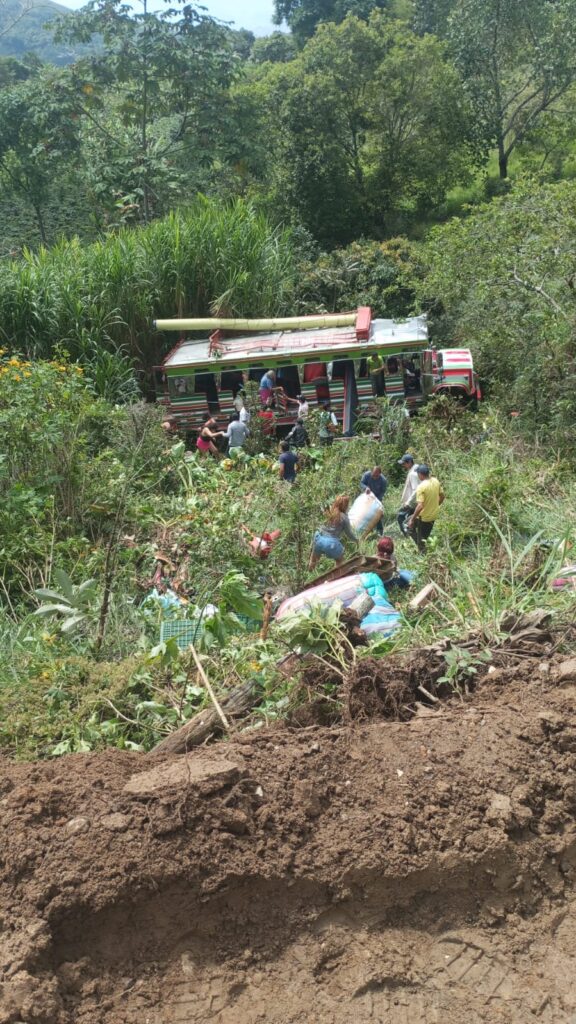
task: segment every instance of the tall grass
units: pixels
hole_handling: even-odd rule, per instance
[[[0,266],[0,338],[4,346],[36,359],[50,356],[58,345],[63,345],[75,359],[85,349],[87,341],[115,351],[121,345],[139,365],[149,367],[160,358],[169,343],[152,329],[152,320],[157,317],[209,315],[214,312],[245,316],[277,315],[290,310],[295,246],[289,231],[272,227],[263,215],[241,199],[224,205],[199,196],[192,206],[141,229],[127,229],[88,246],[76,240],[64,241],[49,250],[25,251],[21,259]]]

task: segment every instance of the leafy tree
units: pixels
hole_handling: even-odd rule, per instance
[[[255,63],[283,63],[292,60],[295,55],[295,48],[293,39],[285,33],[281,32],[274,32],[270,35],[256,39],[253,46],[251,55],[252,59]]]
[[[468,217],[434,229],[423,251],[423,277],[417,293],[421,303],[433,303],[436,333],[444,344],[467,344],[473,349],[479,372],[506,408],[520,413],[519,421],[531,434],[545,435],[561,447],[574,449],[576,438],[576,348],[574,326],[576,319],[576,294],[572,240],[576,231],[576,185],[572,182],[541,186],[529,180],[505,196],[494,200]]]
[[[297,215],[315,236],[327,244],[347,242],[363,233],[384,233],[396,229],[404,220],[442,198],[449,186],[467,178],[472,151],[468,110],[459,76],[445,58],[443,45],[431,37],[419,38],[398,22],[390,22],[382,12],[374,11],[367,23],[351,15],[341,25],[323,24],[295,60],[284,65],[265,66],[242,86],[241,92],[251,109],[256,151],[268,150],[268,159],[259,158],[260,177],[267,181],[269,202],[285,216]]]
[[[487,138],[497,145],[500,177],[506,179],[511,154],[543,114],[554,106],[576,79],[576,0],[454,0],[446,29],[452,52],[461,70]]]
[[[422,34],[431,33],[445,38],[449,17],[455,5],[455,0],[413,0],[413,7],[412,20],[416,31]]]
[[[137,14],[119,0],[91,0],[82,11],[61,19],[56,38],[84,44],[99,36],[105,46],[102,52],[78,61],[71,72],[75,99],[92,146],[92,156],[100,145],[103,159],[92,168],[101,167],[101,191],[136,219],[146,222],[164,207],[163,199],[179,188],[190,165],[207,167],[217,158],[222,102],[235,65],[231,34],[201,13],[197,7],[178,0],[180,7],[158,14],[149,11],[146,0]]]
[[[0,57],[0,89],[13,85],[26,80],[37,70],[39,63],[35,66],[33,62],[25,62],[17,60],[12,57]]]
[[[551,180],[556,181],[566,178],[572,178],[574,173],[574,141],[576,137],[576,85],[573,85],[554,105],[540,116],[515,150],[515,163],[518,173],[527,173],[540,180]]]
[[[402,318],[410,314],[414,301],[413,290],[410,283],[414,258],[413,247],[405,237],[382,242],[362,240],[353,242],[345,248],[338,248],[329,253],[313,253],[310,258],[301,260],[297,269],[296,286],[296,301],[301,312],[316,312],[323,309],[330,313],[353,308],[359,305],[370,305],[374,316]]]
[[[281,24],[285,19],[295,37],[301,45],[308,39],[312,37],[318,25],[322,23],[330,22],[341,23],[350,13],[360,18],[367,18],[372,10],[387,10],[390,6],[390,0],[274,0],[275,11],[273,20],[277,24]]]
[[[79,147],[78,127],[74,109],[60,72],[49,70],[39,76],[0,91],[0,171],[13,192],[25,198],[34,211],[42,243],[48,242],[44,218],[44,213],[54,179],[77,159]]]

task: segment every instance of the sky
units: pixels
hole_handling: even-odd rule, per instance
[[[272,24],[273,0],[202,0],[203,4],[212,15],[223,20],[235,22],[234,28],[247,28],[256,34],[265,35],[278,28]]]
[[[258,35],[266,35],[278,28],[272,24],[273,0],[197,0],[198,6],[204,6],[209,14],[224,21],[234,22],[233,28],[243,28],[248,29]],[[75,9],[80,8],[87,0],[59,0],[66,6]],[[162,9],[164,5],[160,0],[151,0],[149,7],[153,9]]]

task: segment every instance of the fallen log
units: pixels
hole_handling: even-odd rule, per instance
[[[186,723],[167,736],[154,747],[154,751],[168,755],[185,753],[190,749],[203,743],[209,738],[224,733],[223,725],[220,717],[214,708],[206,708],[195,715]],[[231,691],[227,697],[220,702],[220,706],[227,720],[234,721],[246,715],[258,702],[261,696],[261,686],[253,680]]]

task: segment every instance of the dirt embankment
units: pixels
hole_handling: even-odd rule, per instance
[[[48,765],[3,765],[0,771],[1,906],[0,963],[3,973],[0,1024],[258,1024],[363,1024],[576,1023],[576,899],[572,891],[576,868],[576,670],[544,674],[531,662],[490,676],[466,702],[453,701],[402,724],[378,721],[327,728],[257,732],[171,760],[117,753],[63,758]]]

